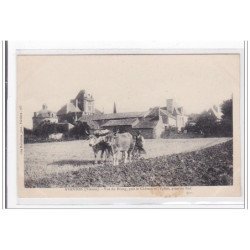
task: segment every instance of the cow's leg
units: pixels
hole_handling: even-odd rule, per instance
[[[127,151],[124,151],[124,163],[126,164],[127,163],[128,153]]]
[[[116,161],[116,166],[120,165],[119,164],[119,152],[117,152]]]
[[[97,152],[94,152],[94,158],[95,156],[94,164],[97,164]]]
[[[113,156],[113,165],[116,166],[116,163],[117,153],[114,153]]]
[[[109,162],[110,161],[110,157],[112,154],[112,150],[108,148],[107,150],[106,148],[106,161]]]
[[[109,161],[109,150],[107,149],[104,150],[105,156],[104,163],[105,161],[105,163]]]
[[[128,161],[131,162],[132,162],[132,151],[130,151],[132,150],[128,151]]]
[[[119,151],[118,151],[114,153],[114,166],[118,166],[119,164]]]
[[[104,150],[101,150],[101,157],[100,155],[101,160],[101,164],[103,164],[103,158]]]

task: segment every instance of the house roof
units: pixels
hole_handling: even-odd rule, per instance
[[[100,127],[98,123],[94,121],[90,121],[92,120],[86,122],[87,124],[90,128],[91,129],[100,129]]]
[[[109,120],[104,124],[101,126],[104,127],[120,126],[133,125],[133,123],[138,119],[136,118],[129,118],[127,119],[121,119],[113,120]]]
[[[96,120],[94,121],[103,120],[113,120],[117,119],[134,118],[139,118],[143,117],[146,112],[129,112],[125,113],[118,113],[102,114],[84,115],[80,118],[80,120],[84,120],[87,116],[87,119]]]
[[[86,123],[90,128],[91,129],[100,129],[100,127],[98,123],[97,122],[90,119],[80,119],[77,121],[83,122],[81,123]]]
[[[153,107],[155,108],[150,108],[149,111],[146,112],[145,117],[159,117],[160,111],[160,107]]]
[[[155,120],[153,120],[149,118],[144,118],[146,119],[141,120],[139,123],[134,126],[133,127],[133,128],[138,129],[152,129],[157,125],[158,121],[158,120],[153,119]]]
[[[72,103],[71,102],[66,104],[57,112],[57,115],[62,115],[70,113],[82,112],[81,110]]]
[[[163,109],[160,109],[160,114],[162,117],[166,116],[170,117],[174,119],[175,119],[177,118],[168,111]]]
[[[36,113],[36,117],[49,118],[51,117],[50,114],[57,114],[55,112],[45,109],[43,109],[37,112]]]

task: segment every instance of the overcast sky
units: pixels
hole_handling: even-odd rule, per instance
[[[166,106],[166,98],[172,98],[189,113],[197,113],[209,108],[214,104],[218,105],[224,100],[230,98],[235,91],[238,91],[239,85],[239,55],[118,55],[67,55],[33,56],[22,55],[18,56],[17,67],[17,80],[19,88],[19,93],[20,103],[23,108],[23,121],[25,127],[32,128],[32,120],[33,112],[41,109],[43,103],[47,104],[49,109],[56,112],[62,106],[74,98],[81,89],[85,89],[88,93],[92,94],[95,100],[95,107],[101,111],[108,113],[113,111],[113,103],[116,102],[117,112],[145,111],[154,106]]]

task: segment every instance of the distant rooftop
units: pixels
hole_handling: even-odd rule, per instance
[[[131,118],[135,118],[142,117],[147,113],[145,112],[128,112],[124,113],[116,113],[102,114],[84,115],[79,119],[80,121],[89,120],[89,119],[98,121],[99,120],[109,120]]]

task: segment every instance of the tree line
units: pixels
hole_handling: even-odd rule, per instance
[[[63,135],[63,140],[82,139],[86,139],[89,134],[89,128],[86,124],[79,122],[74,123],[74,127],[68,130],[66,124],[62,124],[52,123],[49,121],[43,121],[35,128],[33,130],[31,129],[24,128],[24,143],[28,143],[44,141],[48,141],[49,139],[49,135],[54,134],[62,133]]]
[[[222,115],[220,119],[212,112],[208,111],[201,112],[203,113],[196,115],[195,114],[193,119],[191,118],[188,122],[185,129],[189,132],[199,133],[205,136],[205,137],[216,136],[222,136],[231,137],[233,134],[233,101],[234,100],[230,99],[229,100],[225,100],[221,105],[221,111]]]

